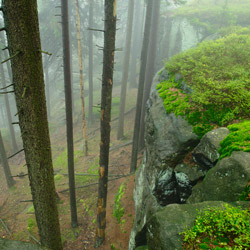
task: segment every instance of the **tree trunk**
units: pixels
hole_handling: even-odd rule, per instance
[[[141,46],[140,47],[141,41],[141,29],[143,21],[143,15],[141,15],[142,6],[140,0],[137,0],[135,9],[134,18],[138,18],[140,20],[139,21],[135,19],[134,23],[133,32],[132,52],[131,53],[130,73],[130,88],[136,88],[137,86],[137,74],[136,70],[137,66],[137,59],[139,58],[139,54]]]
[[[4,95],[6,111],[8,120],[8,126],[10,133],[12,145],[12,149],[13,153],[17,152],[18,151],[18,147],[17,145],[15,133],[12,123],[12,117],[9,100],[8,94],[6,94]],[[5,72],[4,69],[3,64],[0,64],[0,68],[2,84],[2,87],[5,88],[6,86]],[[0,54],[0,62],[4,61],[3,60],[2,55],[2,51]],[[9,91],[6,89],[2,90],[5,91]],[[1,37],[2,39],[2,36]]]
[[[86,128],[87,126],[86,127],[85,109],[84,90],[83,70],[82,54],[81,35],[80,29],[81,30],[80,24],[79,5],[79,4],[78,0],[76,0],[76,8],[77,26],[77,32],[78,50],[79,65],[80,81],[80,85],[81,103],[82,121],[82,128],[83,138],[85,146],[85,150],[84,151],[86,157],[88,154],[88,145]]]
[[[99,174],[98,198],[97,207],[97,226],[95,243],[95,247],[99,247],[103,242],[105,238],[106,218],[107,189],[108,185],[108,173],[109,157],[110,135],[110,126],[112,94],[113,78],[114,61],[115,45],[116,23],[116,10],[117,0],[105,0],[105,12],[104,43],[103,66],[102,86],[101,103],[101,134],[100,151]]]
[[[47,112],[48,116],[48,120],[50,120],[51,114],[50,96],[50,87],[49,78],[48,65],[46,65],[45,70],[45,82],[46,96]]]
[[[132,30],[133,25],[134,7],[134,0],[129,0],[128,12],[127,23],[126,39],[123,64],[123,69],[122,84],[120,96],[120,103],[119,116],[118,129],[117,138],[118,140],[124,137],[124,115],[126,103],[127,84],[128,78],[128,73],[130,57],[131,44]]]
[[[150,31],[152,12],[153,4],[153,0],[148,0],[148,2],[145,21],[144,32],[143,44],[141,54],[141,62],[140,71],[139,82],[137,98],[136,111],[134,127],[133,140],[132,151],[131,160],[130,173],[135,172],[137,164],[138,144],[139,138],[140,124],[140,120],[142,107],[143,93],[144,89],[145,73],[147,61],[147,54],[149,43]]]
[[[145,117],[146,103],[149,97],[150,93],[151,86],[154,74],[155,74],[155,65],[156,49],[157,43],[158,29],[160,10],[160,1],[162,0],[154,0],[154,2],[152,18],[151,24],[150,39],[147,64],[146,69],[145,84],[143,96],[142,109],[140,126],[139,145],[138,143],[139,150],[143,149],[144,147],[144,137],[145,125],[144,121]]]
[[[0,163],[1,163],[3,167],[6,180],[8,187],[9,188],[13,186],[14,185],[14,181],[11,175],[11,173],[10,169],[6,155],[5,149],[4,146],[2,137],[1,132],[0,130],[0,157],[1,155],[0,160],[1,160]]]
[[[62,250],[62,246],[60,236],[60,231],[58,215],[56,203],[54,179],[52,161],[51,150],[45,100],[45,95],[41,51],[41,46],[39,32],[37,6],[37,2],[24,0],[14,1],[3,0],[2,5],[8,41],[8,46],[11,58],[14,88],[16,99],[19,121],[28,171],[35,214],[40,236],[41,244],[53,250]]]
[[[72,91],[71,74],[70,51],[69,31],[68,12],[68,0],[61,0],[62,16],[62,27],[63,49],[63,54],[64,76],[65,102],[66,112],[66,117],[67,139],[67,143],[68,165],[69,180],[70,196],[71,220],[71,227],[77,227],[78,224],[77,219],[77,212],[76,203],[75,188],[74,165],[74,156],[73,133],[73,128],[72,105]]]
[[[89,83],[89,99],[88,116],[88,121],[91,125],[93,122],[93,31],[89,30],[88,37],[89,58],[89,67],[88,71]],[[89,27],[92,28],[93,28],[93,8],[94,0],[89,0]]]

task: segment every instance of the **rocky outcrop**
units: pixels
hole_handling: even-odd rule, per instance
[[[226,128],[222,127],[211,131],[204,135],[199,144],[194,150],[192,153],[193,158],[199,165],[203,167],[207,170],[213,167],[219,159],[220,155],[218,151],[220,147],[220,142],[229,134],[229,130]]]
[[[48,248],[44,248],[38,245],[37,245],[30,243],[25,242],[17,241],[10,240],[0,239],[0,249],[3,250],[12,250],[16,249],[17,250],[49,250]]]
[[[150,249],[179,249],[180,244],[174,243],[177,239],[177,234],[183,230],[182,221],[187,222],[187,217],[190,217],[190,224],[194,218],[194,210],[207,205],[201,201],[215,201],[219,205],[225,202],[230,202],[237,201],[239,196],[250,177],[250,153],[242,152],[234,152],[231,157],[225,158],[219,161],[220,156],[218,152],[220,145],[220,141],[224,139],[229,133],[228,128],[219,128],[209,132],[200,141],[197,136],[193,133],[193,128],[184,118],[166,113],[162,100],[155,89],[155,87],[158,82],[168,78],[168,72],[165,70],[155,76],[150,98],[147,103],[145,123],[146,124],[145,135],[145,148],[144,157],[142,162],[136,173],[134,196],[135,204],[135,218],[130,238],[129,249],[133,250],[138,247],[148,245]],[[170,248],[171,244],[177,248]],[[173,231],[169,232],[171,227],[173,227]],[[181,81],[181,77],[175,81]],[[189,205],[183,205],[188,201]]]
[[[219,201],[207,201],[202,203],[190,204],[172,204],[166,207],[160,211],[154,214],[150,219],[147,224],[147,237],[148,249],[159,250],[182,250],[182,238],[179,233],[184,231],[192,226],[195,219],[197,215],[198,211],[212,207],[223,208],[226,203]],[[240,206],[246,209],[247,204],[244,202],[237,202],[229,205]]]
[[[203,201],[216,200],[225,201],[229,202],[238,200],[240,195],[247,183],[250,178],[250,153],[244,152],[238,151],[240,152],[234,151],[230,157],[224,158],[213,168],[209,170],[203,182],[200,183],[193,188],[193,191],[187,202],[190,203],[194,203]]]

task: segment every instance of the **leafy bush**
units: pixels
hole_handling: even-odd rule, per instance
[[[172,58],[166,64],[166,68],[172,77],[168,80],[161,83],[157,86],[160,94],[164,101],[164,105],[168,113],[173,112],[177,115],[186,116],[187,120],[194,126],[194,131],[201,137],[207,132],[215,127],[228,125],[237,119],[241,119],[248,118],[250,114],[250,73],[249,69],[250,59],[250,33],[238,35],[234,33],[218,40],[200,43],[197,48],[191,49]],[[181,89],[181,80],[176,83],[173,76],[180,72],[185,82],[192,88],[193,92],[189,94],[184,93]]]
[[[119,187],[119,189],[115,197],[114,205],[113,210],[113,211],[112,215],[116,218],[118,223],[121,223],[122,222],[121,219],[123,216],[125,212],[124,207],[123,208],[121,200],[125,193],[126,187],[124,183]]]
[[[250,224],[249,211],[228,205],[225,205],[225,208],[222,209],[213,207],[199,212],[194,224],[192,228],[182,233],[183,237],[183,249],[193,250],[202,249],[235,249],[240,250],[250,249]]]

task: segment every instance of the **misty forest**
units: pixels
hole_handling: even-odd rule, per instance
[[[2,0],[0,6],[0,250],[111,250],[192,250],[207,249],[250,250],[250,0],[36,0]]]

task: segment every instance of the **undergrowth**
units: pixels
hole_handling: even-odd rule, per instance
[[[248,210],[243,210],[240,208],[231,206],[226,204],[223,209],[212,207],[198,213],[198,215],[192,228],[187,230],[181,234],[183,235],[183,249],[193,250],[206,249],[214,249],[219,250],[224,249],[245,250],[250,249],[250,219]]]

